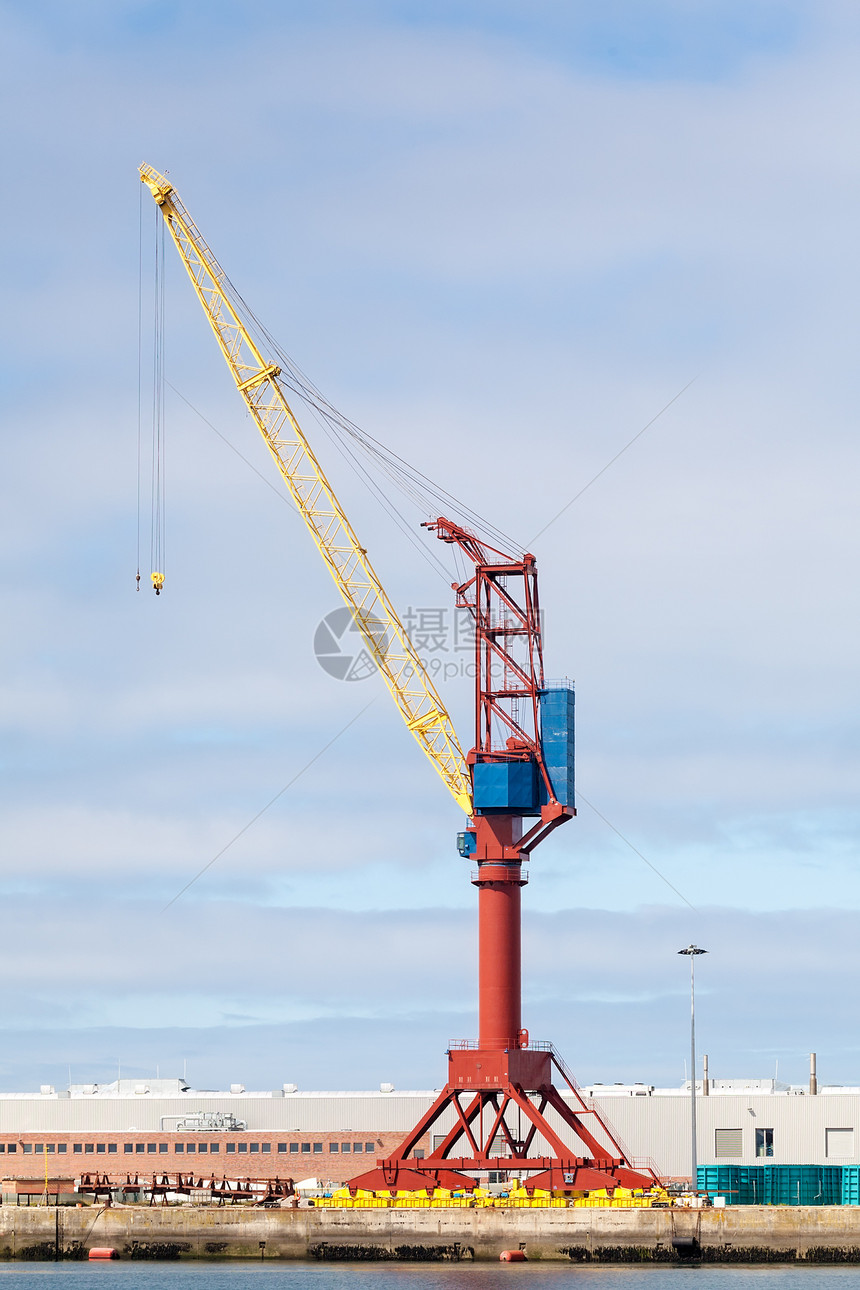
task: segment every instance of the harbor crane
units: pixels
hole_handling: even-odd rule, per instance
[[[290,407],[280,365],[250,329],[248,311],[186,210],[169,179],[146,164],[138,172],[158,206],[247,409],[256,424],[404,720],[469,822],[458,836],[458,853],[473,866],[471,880],[478,890],[479,1038],[450,1045],[447,1086],[396,1150],[348,1183],[351,1192],[475,1188],[477,1173],[520,1171],[528,1188],[575,1191],[652,1186],[655,1176],[636,1169],[600,1112],[581,1092],[551,1044],[531,1041],[521,1017],[521,893],[528,880],[525,865],[537,845],[574,816],[574,691],[569,682],[548,683],[544,675],[536,558],[531,552],[515,556],[492,545],[468,528],[441,515],[424,526],[464,556],[474,572],[465,582],[453,584],[458,608],[470,614],[474,626],[476,677],[474,743],[464,755],[447,711]],[[429,1156],[420,1157],[419,1144],[429,1134],[434,1144]],[[554,1083],[554,1071],[568,1088],[564,1098]]]

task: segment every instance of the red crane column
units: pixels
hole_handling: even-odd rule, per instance
[[[479,1047],[483,1049],[511,1049],[519,1046],[521,1034],[521,887],[525,880],[521,875],[521,865],[498,866],[489,862],[482,865],[473,881],[479,891]]]
[[[521,888],[527,881],[521,860],[509,858],[521,833],[521,821],[511,816],[494,817],[480,816],[475,818],[477,872],[473,873],[472,882],[478,889],[479,1023],[478,1045],[482,1049],[506,1050],[519,1047],[521,1038]]]

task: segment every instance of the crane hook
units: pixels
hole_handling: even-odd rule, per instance
[[[151,579],[156,595],[160,595],[165,579],[164,574],[157,572],[153,572],[151,575]]]

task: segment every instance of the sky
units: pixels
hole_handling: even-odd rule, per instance
[[[6,197],[2,207],[0,558],[4,608],[0,664],[0,1089],[184,1072],[196,1087],[439,1087],[448,1041],[476,1034],[475,892],[454,843],[463,819],[404,728],[380,680],[337,681],[315,659],[314,634],[339,597],[248,419],[172,246],[165,264],[165,594],[150,592],[151,317],[156,212],[136,173],[143,160],[166,172],[233,283],[279,343],[343,413],[539,558],[548,675],[576,679],[578,817],[536,851],[524,897],[524,1020],[534,1038],[551,1038],[581,1081],[681,1083],[689,1044],[689,964],[675,952],[693,940],[709,951],[697,964],[697,1026],[713,1077],[770,1076],[803,1082],[814,1049],[822,1082],[860,1084],[854,920],[860,910],[857,514],[859,16],[838,0],[565,0],[196,1],[0,1]],[[305,427],[393,601],[410,623],[444,622],[442,641],[426,655],[465,746],[471,745],[471,687],[454,634],[450,580],[428,557],[427,513],[403,503],[411,545],[312,420]]]

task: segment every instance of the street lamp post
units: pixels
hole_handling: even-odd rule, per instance
[[[696,1060],[695,1037],[695,998],[694,969],[695,957],[707,953],[707,951],[692,944],[679,951],[680,955],[688,956],[690,961],[691,983],[691,1155],[692,1177],[691,1181],[693,1195],[698,1195],[697,1172],[697,1139],[696,1116]]]

